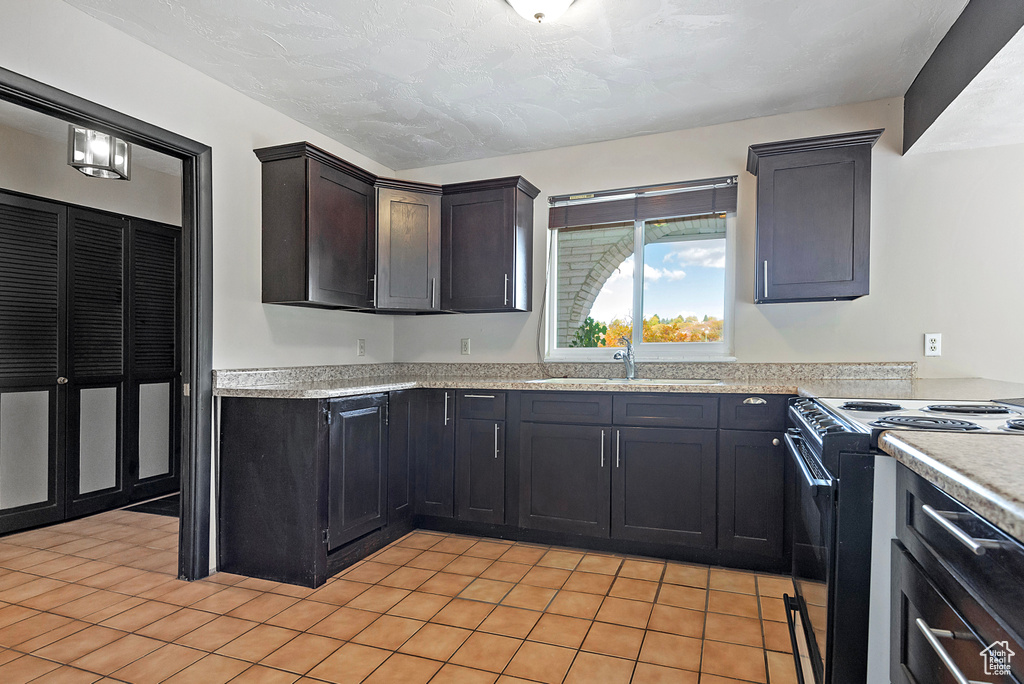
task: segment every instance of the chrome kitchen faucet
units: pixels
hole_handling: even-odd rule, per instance
[[[636,367],[633,347],[629,338],[624,336],[619,339],[619,343],[624,343],[626,347],[625,351],[618,351],[614,354],[613,358],[617,360],[622,360],[625,366],[626,376],[626,380],[637,380]]]

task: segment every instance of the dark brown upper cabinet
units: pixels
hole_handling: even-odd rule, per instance
[[[869,293],[870,184],[871,149],[884,129],[754,145],[748,151],[747,170],[757,177],[757,245],[755,289],[755,303],[843,300],[854,299]]]
[[[441,187],[402,181],[379,179],[376,184],[377,200],[377,263],[374,283],[376,288],[374,307],[377,311],[412,312],[440,311],[441,247]]]
[[[376,176],[307,143],[297,143],[254,150],[262,165],[262,302],[327,308],[370,309],[373,303],[373,281],[376,258]]]
[[[444,310],[469,313],[514,311],[527,312],[532,310],[531,294],[533,235],[533,202],[540,191],[520,176],[448,185],[443,186],[441,246],[442,259],[441,278],[441,305]]]

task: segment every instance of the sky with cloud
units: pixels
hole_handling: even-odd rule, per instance
[[[724,315],[725,260],[725,239],[714,239],[695,242],[683,242],[652,244],[645,246],[644,289],[644,318],[656,314],[663,318],[695,315],[702,319],[706,314],[721,319]],[[616,318],[630,317],[632,308],[632,284],[634,272],[634,260],[632,255],[613,273],[596,299],[591,312],[593,319],[607,323]]]

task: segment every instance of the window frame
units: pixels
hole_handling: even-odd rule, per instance
[[[642,326],[633,326],[633,345],[637,361],[696,362],[731,362],[736,360],[733,354],[735,307],[735,284],[736,212],[726,212],[726,245],[723,338],[720,342],[642,343]],[[546,295],[544,304],[545,336],[544,362],[609,362],[617,348],[606,347],[588,348],[557,347],[557,306],[558,284],[557,280],[558,236],[559,229],[550,230],[547,248]],[[643,314],[644,233],[646,223],[680,217],[672,216],[634,220],[634,261],[633,304],[634,320]]]

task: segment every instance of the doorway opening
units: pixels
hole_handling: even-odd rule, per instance
[[[173,328],[174,366],[172,377],[141,376],[130,381],[106,377],[107,387],[90,387],[90,401],[97,412],[116,404],[119,392],[130,392],[132,412],[115,420],[135,421],[149,406],[151,415],[159,415],[167,403],[180,405],[180,409],[162,414],[179,417],[180,426],[171,425],[173,453],[180,453],[180,499],[178,577],[196,580],[209,574],[212,426],[212,153],[210,147],[0,67],[0,105],[22,107],[66,122],[107,133],[180,163],[180,234],[149,221],[139,220],[137,232],[131,221],[125,223],[125,235],[138,236],[140,248],[131,254],[153,254],[144,250],[177,241],[177,301],[172,307],[181,324]],[[155,495],[167,493],[155,485],[162,471],[178,470],[162,463],[159,449],[135,460],[138,470],[128,479],[139,487],[137,500],[148,491]],[[75,396],[80,405],[85,387],[71,394],[66,376],[53,377],[55,390],[40,391],[38,397],[23,391],[17,401],[45,399],[56,407],[59,398]],[[131,438],[142,441],[166,428],[157,421],[155,428],[136,425]],[[81,405],[74,411],[62,410],[61,421],[87,415]],[[79,468],[75,485],[94,486]],[[48,434],[84,435],[84,431],[49,430]],[[108,442],[111,435],[96,434],[88,438]],[[111,254],[99,251],[95,258],[109,258]],[[81,225],[89,225],[94,216],[86,216]],[[125,243],[131,251],[134,238],[130,236]],[[152,297],[139,296],[138,302],[150,302]],[[50,481],[64,476],[50,472]],[[118,431],[120,443],[127,432]],[[126,259],[125,275],[131,266]],[[89,472],[102,473],[102,467]]]

